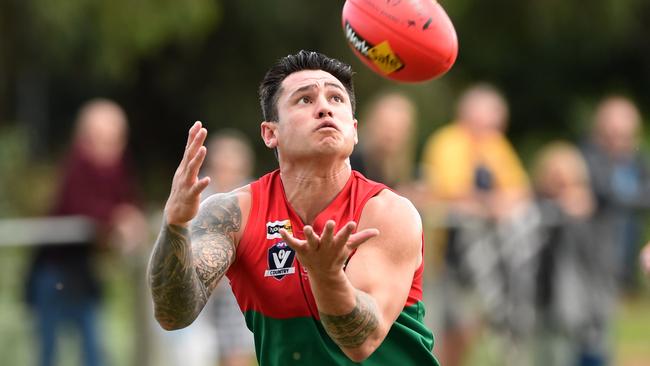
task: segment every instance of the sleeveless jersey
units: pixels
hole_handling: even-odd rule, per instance
[[[311,290],[307,272],[299,262],[293,250],[284,243],[279,233],[279,228],[284,228],[298,238],[304,239],[303,229],[304,224],[286,199],[279,171],[275,170],[251,184],[251,207],[247,225],[237,248],[236,259],[227,273],[234,294],[245,317],[247,325],[254,334],[257,360],[260,366],[301,365],[317,366],[346,365],[355,365],[329,337],[319,321],[319,313]],[[433,334],[423,325],[424,309],[422,301],[422,280],[423,264],[414,274],[410,293],[402,311],[383,342],[373,354],[361,364],[382,366],[439,365],[431,352],[433,346]],[[344,188],[324,210],[319,213],[312,224],[315,232],[321,233],[326,221],[332,219],[337,223],[336,231],[349,221],[359,222],[362,210],[367,201],[387,187],[369,180],[354,170]]]

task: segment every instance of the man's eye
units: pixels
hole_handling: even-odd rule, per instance
[[[338,103],[339,103],[343,102],[343,98],[341,96],[335,95],[331,99]]]
[[[298,103],[303,104],[308,104],[312,101],[311,100],[309,97],[305,96],[301,97],[298,101]]]

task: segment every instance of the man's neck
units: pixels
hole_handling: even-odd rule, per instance
[[[281,177],[287,199],[296,213],[302,220],[304,224],[312,224],[317,215],[325,209],[345,186],[351,175],[351,168],[348,162],[343,163],[327,167],[313,165],[308,167],[291,165],[287,164],[281,167]]]

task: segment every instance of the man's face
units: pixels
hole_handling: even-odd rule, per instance
[[[385,156],[393,154],[399,154],[407,145],[411,136],[414,122],[414,116],[412,107],[408,100],[400,96],[387,96],[375,105],[373,110],[368,117],[363,123],[366,123],[368,135],[366,137],[365,143],[370,143],[374,152],[379,152]]]
[[[215,181],[227,184],[231,183],[236,184],[240,184],[247,179],[252,173],[252,166],[251,155],[247,146],[236,138],[222,137],[210,144],[208,148],[209,158],[206,167],[208,168],[207,172]]]
[[[639,113],[635,106],[626,101],[616,100],[612,100],[601,106],[596,117],[597,119],[597,131],[602,145],[607,149],[609,153],[615,157],[626,157],[634,154],[638,146],[640,121]]]
[[[478,94],[473,95],[470,99],[466,101],[459,117],[475,134],[491,134],[497,132],[503,132],[506,126],[507,110],[498,96],[488,93],[483,92]]]
[[[278,114],[278,123],[267,124],[271,134],[264,137],[268,147],[277,147],[281,158],[304,159],[319,156],[329,156],[346,158],[350,155],[357,140],[357,122],[353,117],[349,95],[340,81],[330,74],[321,70],[304,70],[292,74],[283,80],[279,93],[277,104]]]
[[[85,115],[79,127],[81,130],[78,136],[79,142],[91,159],[96,163],[102,165],[113,165],[120,159],[126,146],[127,135],[127,125],[122,115],[112,107],[102,106],[96,106]]]

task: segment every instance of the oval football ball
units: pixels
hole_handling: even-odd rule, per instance
[[[435,0],[347,0],[344,5],[342,15],[342,24],[348,44],[359,59],[375,72],[389,79],[402,82],[423,82],[440,76],[451,68],[456,59],[458,51],[457,37],[453,24],[442,7]]]

